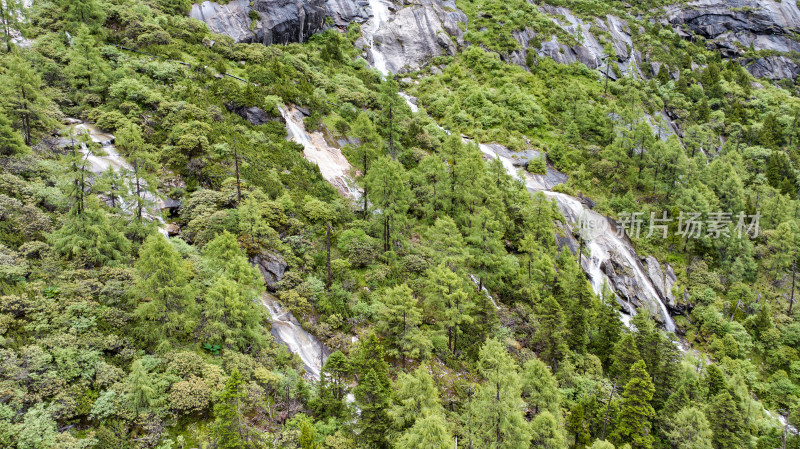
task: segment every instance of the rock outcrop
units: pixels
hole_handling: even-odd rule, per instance
[[[800,10],[794,1],[752,0],[698,0],[685,5],[677,5],[666,8],[668,22],[674,27],[678,33],[688,38],[700,36],[706,39],[726,58],[739,58],[749,49],[774,51],[781,53],[800,52],[800,41],[795,36],[800,30]],[[753,61],[742,61],[754,76],[774,79],[795,78],[800,71],[797,64],[784,56],[771,56]]]
[[[529,51],[533,52],[539,57],[548,57],[561,64],[580,62],[592,69],[599,69],[604,72],[612,79],[616,79],[619,74],[630,74],[641,77],[639,66],[642,60],[641,54],[633,49],[633,43],[628,22],[616,16],[608,15],[604,19],[596,18],[592,21],[584,21],[573,14],[569,9],[544,4],[539,7],[540,11],[548,15],[553,22],[577,41],[578,45],[568,45],[560,41],[554,36],[539,36],[531,29],[516,31],[513,35],[523,49],[511,53],[510,58],[511,62],[525,67]],[[613,55],[607,54],[603,42],[595,36],[602,35],[611,37],[610,44],[614,51]],[[607,65],[611,63],[617,64],[618,71]],[[533,43],[542,41],[538,48]]]
[[[313,34],[322,30],[327,12],[324,0],[233,0],[224,5],[208,1],[193,5],[190,13],[191,17],[205,22],[213,32],[229,36],[237,42],[259,42],[265,44],[284,44],[292,42],[303,42]]]
[[[654,287],[665,303],[670,310],[675,310],[676,303],[672,288],[677,280],[677,278],[671,265],[665,263],[663,268],[656,258],[652,256],[648,256],[641,260]]]
[[[412,0],[404,3],[404,8],[395,11],[387,22],[380,24],[372,34],[357,44],[366,49],[371,40],[372,54],[377,52],[382,60],[380,65],[388,71],[394,73],[402,73],[419,69],[432,58],[441,55],[454,55],[461,41],[462,33],[459,23],[467,23],[468,19],[464,13],[457,8],[453,0]]]
[[[278,282],[281,280],[288,266],[284,260],[279,254],[271,253],[265,253],[254,256],[252,263],[258,267],[270,291],[276,291]]]
[[[234,107],[226,105],[229,111],[235,113],[252,124],[256,126],[265,124],[271,121],[281,121],[281,118],[272,116],[262,109],[258,107]]]
[[[755,77],[760,78],[766,78],[774,80],[787,79],[795,79],[800,73],[800,66],[789,58],[784,56],[773,55],[751,61],[745,61],[745,66],[750,73]]]

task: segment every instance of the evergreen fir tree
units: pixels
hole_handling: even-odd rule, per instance
[[[360,381],[354,392],[356,403],[360,411],[359,427],[360,431],[358,438],[363,447],[374,449],[386,449],[390,447],[388,436],[390,421],[386,411],[389,404],[389,394],[382,384],[381,376],[371,368]]]
[[[245,432],[244,413],[242,409],[245,396],[244,388],[244,384],[238,369],[234,368],[223,389],[214,408],[215,421],[213,427],[214,434],[216,438],[217,447],[225,449],[242,449],[246,447],[245,442]]]
[[[651,404],[655,388],[645,367],[644,361],[639,360],[630,369],[629,380],[625,386],[619,420],[615,433],[616,440],[622,443],[630,443],[632,449],[649,449],[653,447],[654,438],[651,428],[651,422],[656,415]]]
[[[141,298],[135,314],[142,322],[142,336],[153,344],[164,338],[177,338],[187,335],[197,323],[193,291],[189,288],[190,273],[180,255],[170,242],[161,233],[154,233],[145,240],[140,250],[139,258],[136,264],[136,290]]]
[[[741,440],[740,436],[744,429],[742,418],[742,412],[728,391],[723,391],[712,398],[707,410],[706,415],[709,419],[711,429],[713,434],[712,440],[714,449],[731,449],[740,447]]]
[[[481,447],[495,449],[509,449],[529,446],[531,437],[529,427],[522,413],[524,403],[521,398],[521,384],[516,365],[505,348],[499,341],[492,339],[486,342],[480,351],[479,370],[485,381],[481,386],[472,405],[471,412],[475,419],[473,432]]]
[[[0,114],[0,155],[8,156],[11,155],[27,153],[29,149],[20,134],[12,128],[9,118],[4,114]]]
[[[439,413],[432,413],[419,418],[413,426],[402,434],[395,446],[398,449],[449,449],[455,447],[453,438],[449,431],[443,414]]]

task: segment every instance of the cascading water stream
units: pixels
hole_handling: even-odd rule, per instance
[[[122,174],[125,181],[123,188],[127,190],[123,196],[114,198],[114,201],[119,203],[122,210],[129,214],[133,214],[135,205],[125,201],[124,196],[136,195],[133,189],[134,180],[130,177],[134,170],[131,166],[116,150],[114,143],[115,137],[102,131],[94,125],[89,123],[78,123],[72,128],[78,135],[86,133],[93,142],[100,145],[105,155],[94,154],[85,144],[80,143],[80,150],[89,164],[90,170],[95,176],[100,176],[110,168],[114,171]],[[166,224],[163,218],[156,213],[143,212],[143,217],[151,221],[159,221],[159,231],[167,237]],[[141,198],[146,202],[155,205],[160,204],[160,198],[146,190]],[[67,142],[70,146],[74,142]]]
[[[284,309],[273,295],[266,293],[262,297],[261,301],[270,314],[272,321],[272,333],[275,338],[286,345],[292,353],[297,354],[303,362],[308,376],[315,380],[319,380],[322,367],[327,356],[325,348],[320,341],[303,329],[290,311]]]
[[[300,144],[304,147],[304,158],[318,166],[323,178],[339,190],[343,195],[352,199],[358,199],[361,195],[353,180],[349,175],[352,169],[351,165],[339,148],[328,146],[321,132],[308,133],[302,120],[302,114],[294,109],[279,104],[278,108],[281,115],[285,120],[289,138]]]
[[[502,146],[491,144],[479,144],[480,151],[488,157],[499,159],[510,176],[523,182],[530,192],[542,192],[555,200],[572,228],[589,222],[591,231],[581,236],[589,253],[588,257],[582,257],[582,268],[588,274],[594,291],[598,295],[602,295],[605,284],[613,289],[614,284],[602,269],[603,264],[608,262],[613,253],[621,257],[630,269],[641,294],[645,299],[644,303],[651,311],[659,315],[667,331],[674,333],[676,328],[674,322],[632,247],[625,237],[618,235],[608,218],[589,208],[578,199],[565,194],[550,191],[556,185],[566,182],[567,177],[549,166],[545,175],[536,175],[521,169],[521,160],[514,160],[514,153]],[[621,299],[617,295],[617,300],[627,313],[622,315],[622,321],[629,326],[630,317],[637,313],[633,305]],[[418,110],[418,106],[413,102],[413,98],[401,92],[402,97],[413,111]],[[539,157],[537,153],[528,157]]]
[[[386,58],[381,51],[379,46],[375,45],[374,38],[375,35],[383,24],[389,21],[390,14],[388,6],[380,0],[369,0],[369,4],[373,15],[371,21],[371,26],[366,29],[364,33],[367,39],[369,46],[369,51],[374,67],[384,75],[386,75],[390,72]]]

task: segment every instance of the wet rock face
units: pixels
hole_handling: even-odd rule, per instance
[[[370,12],[368,0],[326,0],[325,5],[327,15],[332,18],[335,25],[340,28],[346,28],[351,22],[359,23],[363,23],[370,19]]]
[[[795,2],[779,2],[771,0],[698,0],[683,6],[675,6],[668,8],[669,21],[674,25],[686,25],[695,33],[707,38],[712,39],[729,32],[739,33],[743,32],[755,35],[787,35],[800,27],[800,13]]]
[[[633,74],[642,77],[638,67],[641,62],[641,54],[633,49],[633,43],[628,22],[616,16],[608,15],[604,18],[596,18],[592,21],[585,21],[574,14],[567,8],[542,4],[539,8],[541,12],[548,14],[553,22],[577,40],[579,44],[570,46],[560,42],[554,37],[542,42],[537,49],[534,45],[538,34],[531,29],[517,31],[513,34],[523,50],[512,52],[509,61],[525,67],[528,53],[533,51],[537,57],[548,57],[561,64],[580,62],[592,69],[599,69],[615,80],[618,76],[615,70],[606,70],[608,63],[616,63],[621,74]],[[607,54],[604,47],[594,35],[600,33],[609,33],[614,55]]]
[[[327,13],[325,0],[233,0],[224,5],[208,1],[193,5],[190,13],[191,17],[205,22],[213,32],[229,36],[237,42],[259,42],[265,44],[282,44],[305,41],[313,34],[322,30]]]
[[[701,36],[712,41],[712,45],[726,58],[737,58],[744,54],[744,48],[752,48],[756,50],[768,50],[783,53],[796,52],[800,51],[800,41],[794,39],[793,34],[800,32],[800,12],[795,1],[751,0],[698,0],[685,5],[678,5],[667,8],[668,22],[687,38],[693,35]],[[753,61],[742,61],[753,76],[773,79],[796,78],[800,72],[800,68],[788,58],[781,56],[771,56]]]
[[[748,71],[756,78],[766,78],[774,80],[785,79],[795,79],[800,73],[800,66],[790,59],[784,56],[772,55],[752,61],[753,62],[745,65]]]
[[[458,25],[459,22],[466,23],[468,19],[464,13],[457,9],[454,1],[422,0],[413,0],[405,3],[405,7],[391,15],[390,21],[379,28],[373,35],[373,43],[386,60],[387,69],[394,73],[403,73],[419,69],[435,56],[456,54],[457,44],[461,40],[462,32]]]
[[[264,253],[255,256],[252,261],[259,269],[270,291],[277,291],[277,284],[282,278],[288,266],[284,260],[279,254],[271,253]]]

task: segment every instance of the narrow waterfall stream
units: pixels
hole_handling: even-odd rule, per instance
[[[100,145],[105,155],[98,155],[94,153],[84,144],[80,143],[80,150],[89,164],[89,170],[96,176],[100,176],[110,168],[114,171],[123,175],[125,192],[119,197],[113,199],[120,204],[122,210],[128,214],[132,215],[136,206],[126,201],[125,197],[135,195],[134,181],[132,177],[133,167],[118,153],[114,144],[115,137],[97,128],[94,124],[81,122],[72,127],[73,136],[87,134],[93,142]],[[143,211],[143,217],[150,221],[157,221],[159,225],[159,232],[167,236],[165,220],[158,214],[162,200],[156,195],[145,189],[142,195],[142,199],[151,205],[150,211]],[[63,141],[67,145],[73,145],[73,139],[68,137]]]
[[[314,380],[319,380],[322,367],[327,356],[327,351],[322,343],[315,337],[303,329],[291,312],[283,308],[276,298],[268,293],[264,293],[261,299],[262,303],[269,313],[272,319],[272,335],[279,341],[285,344],[291,352],[298,355],[303,362],[308,376]]]
[[[522,154],[523,158],[514,158],[520,155],[501,145],[491,144],[479,144],[480,151],[488,157],[499,159],[510,176],[523,182],[530,192],[542,192],[555,200],[567,220],[571,231],[586,223],[593,232],[584,232],[582,236],[590,255],[581,259],[582,268],[588,274],[594,293],[601,295],[605,284],[614,291],[615,285],[602,268],[614,254],[627,265],[638,288],[637,297],[642,298],[642,305],[660,318],[668,332],[675,333],[676,326],[659,294],[658,294],[631,244],[624,236],[620,236],[608,218],[589,208],[577,198],[550,190],[557,185],[566,182],[567,176],[548,166],[547,173],[543,175],[532,174],[523,169],[523,159],[537,158],[539,154]],[[629,327],[630,318],[636,314],[636,308],[616,294],[619,303],[627,312],[620,315],[622,320]],[[410,96],[401,92],[402,97],[413,111],[418,110],[418,106]]]
[[[278,109],[285,121],[290,140],[300,144],[304,147],[304,158],[318,166],[323,178],[339,190],[343,195],[352,199],[360,198],[360,193],[354,181],[349,175],[353,167],[342,153],[341,149],[329,146],[321,132],[308,133],[303,122],[302,113],[294,108],[279,105]]]
[[[369,45],[369,52],[374,67],[384,75],[386,75],[390,73],[386,58],[381,51],[378,45],[375,45],[374,38],[375,35],[383,24],[389,21],[390,12],[388,7],[382,0],[368,0],[373,16],[370,22],[370,26],[364,29],[364,34]]]

